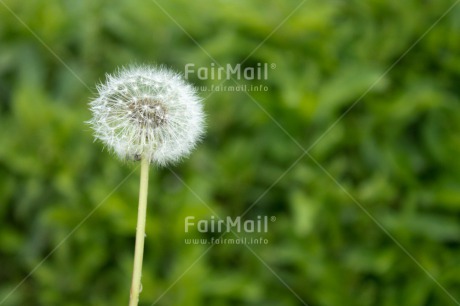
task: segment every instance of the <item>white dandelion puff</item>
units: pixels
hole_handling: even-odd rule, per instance
[[[141,156],[152,162],[162,165],[173,163],[188,155],[202,136],[204,132],[204,115],[201,101],[193,87],[185,82],[180,75],[164,68],[158,68],[143,66],[135,66],[127,68],[123,68],[113,75],[107,75],[107,81],[97,87],[99,96],[90,102],[90,106],[93,116],[89,123],[93,129],[95,138],[100,140],[121,159],[139,160]]]

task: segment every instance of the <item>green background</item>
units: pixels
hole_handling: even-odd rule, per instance
[[[207,136],[188,159],[170,169],[151,168],[143,282],[140,305],[306,305],[314,306],[347,305],[460,305],[460,7],[451,0],[286,1],[238,0],[34,1],[0,0],[0,305],[127,305],[130,287],[139,180],[137,165],[118,161],[98,142],[94,143],[90,128],[83,122],[90,119],[87,103],[96,96],[96,85],[119,66],[135,63],[163,64],[182,73],[187,63],[208,68],[214,60],[223,65],[243,62],[243,67],[253,67],[260,63],[275,64],[267,80],[227,81],[224,85],[248,84],[268,86],[267,92],[202,92],[207,118]],[[183,239],[193,237],[209,238],[209,234],[184,233],[184,218],[209,219],[214,213],[222,218],[239,216],[251,207],[244,219],[275,215],[277,221],[269,223],[268,245],[186,245]],[[190,79],[194,85],[219,85],[219,81]]]

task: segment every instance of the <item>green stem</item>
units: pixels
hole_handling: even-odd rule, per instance
[[[147,204],[148,185],[149,167],[149,160],[143,156],[141,160],[140,188],[139,195],[139,201],[137,225],[135,246],[134,261],[131,290],[129,306],[138,306],[139,296],[141,288],[141,283],[142,267],[144,247]]]

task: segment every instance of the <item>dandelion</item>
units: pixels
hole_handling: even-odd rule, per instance
[[[158,69],[149,67],[133,67],[119,70],[117,74],[107,76],[107,83],[98,86],[99,96],[89,104],[94,117],[89,122],[95,133],[95,138],[100,140],[122,160],[139,160],[141,156],[145,157],[149,162],[164,165],[176,162],[189,154],[203,134],[204,118],[201,102],[192,86],[184,82],[180,75],[163,68]]]
[[[93,116],[89,123],[93,129],[95,138],[103,142],[105,146],[123,160],[141,160],[141,170],[138,219],[137,224],[133,273],[129,306],[137,306],[141,287],[141,277],[144,246],[149,164],[153,163],[162,166],[176,162],[190,153],[202,136],[204,131],[204,115],[201,102],[192,86],[186,83],[179,74],[163,68],[155,68],[144,66],[135,66],[121,69],[115,75],[107,75],[107,81],[97,87],[99,96],[89,103]]]

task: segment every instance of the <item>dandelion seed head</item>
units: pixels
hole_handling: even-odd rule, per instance
[[[180,75],[164,68],[160,68],[141,66],[132,67],[119,69],[115,74],[107,75],[107,81],[97,86],[99,96],[90,102],[90,109],[93,115],[92,119],[88,122],[93,129],[95,138],[101,141],[121,159],[130,160],[138,160],[144,155],[150,162],[162,165],[173,163],[188,155],[202,136],[204,132],[204,116],[201,101],[192,86],[186,83]]]

